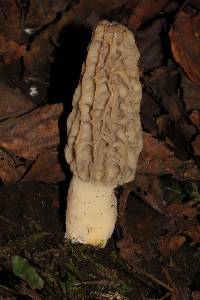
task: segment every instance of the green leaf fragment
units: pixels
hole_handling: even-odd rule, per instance
[[[36,269],[29,264],[28,260],[20,256],[14,255],[16,256],[12,256],[12,260],[11,258],[13,272],[15,275],[19,277],[25,281],[33,288],[38,289],[42,289],[44,286],[44,282],[43,280],[37,272]]]

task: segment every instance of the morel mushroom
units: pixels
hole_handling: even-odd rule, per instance
[[[86,61],[82,68],[82,73],[80,81],[73,98],[73,109],[67,120],[68,143],[65,150],[66,159],[70,166],[73,175],[68,194],[66,218],[66,237],[74,242],[78,242],[95,246],[104,247],[113,232],[117,216],[117,202],[114,192],[114,187],[129,182],[134,179],[138,157],[142,147],[142,133],[139,114],[142,91],[139,79],[138,63],[139,53],[132,33],[125,27],[116,23],[110,23],[106,21],[101,21],[93,32],[92,39],[88,49]]]

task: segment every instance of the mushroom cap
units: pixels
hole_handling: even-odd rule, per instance
[[[73,98],[73,109],[67,120],[68,143],[65,149],[65,155],[67,160],[74,175],[85,181],[100,182],[107,185],[115,186],[129,182],[134,179],[137,162],[139,154],[142,148],[142,134],[139,111],[142,94],[142,89],[139,80],[139,72],[138,67],[139,53],[132,33],[125,27],[119,24],[106,21],[101,21],[93,32],[91,42],[88,48],[88,52],[86,60],[82,67],[82,73],[80,81]]]

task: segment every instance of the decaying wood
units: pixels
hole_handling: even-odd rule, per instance
[[[58,121],[63,110],[63,104],[56,104],[52,105],[47,105],[37,108],[18,117],[12,117],[0,123],[0,148],[2,148],[2,155],[1,166],[3,166],[3,171],[0,172],[0,179],[6,183],[16,182],[22,178],[27,181],[30,180],[39,180],[47,182],[55,182],[63,180],[64,176],[62,170],[63,166],[60,163],[57,157],[58,153],[58,147],[60,142]],[[193,160],[183,161],[176,158],[173,152],[168,149],[165,144],[147,133],[143,133],[144,145],[143,150],[140,155],[137,171],[140,174],[151,174],[158,175],[171,174],[177,178],[186,180],[187,179],[200,180],[200,173]],[[18,159],[21,158],[20,165]],[[12,162],[14,158],[17,161]],[[30,167],[32,164],[32,170]]]

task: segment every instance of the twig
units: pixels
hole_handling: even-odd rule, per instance
[[[12,221],[11,220],[6,218],[2,216],[0,216],[0,220],[1,220],[6,223],[9,223],[7,224],[14,226],[12,227],[16,227],[20,228],[20,226],[16,223]]]
[[[180,8],[179,6],[178,12],[182,11],[187,4],[188,4],[189,0],[186,0],[182,3],[184,4],[181,4]]]
[[[171,296],[171,293],[168,293],[166,294],[161,298],[158,300],[162,300],[166,299]]]
[[[16,287],[16,291],[22,295],[27,296],[31,299],[34,300],[42,300],[42,299],[38,293],[34,290],[30,288],[28,288],[25,284],[21,284]]]
[[[148,278],[152,281],[158,285],[162,286],[163,287],[172,293],[176,292],[174,291],[176,290],[165,283],[158,279],[153,275],[148,273],[140,268],[136,266],[134,266],[133,269],[136,272],[143,275]]]
[[[174,287],[175,290],[175,286],[172,280],[167,271],[163,266],[162,269],[168,281],[171,285],[172,286]]]
[[[105,285],[115,288],[119,287],[121,283],[117,283],[112,281],[102,280],[98,280],[100,281],[82,281],[78,283],[74,283],[73,285],[75,286],[86,285],[100,285],[107,286]]]

